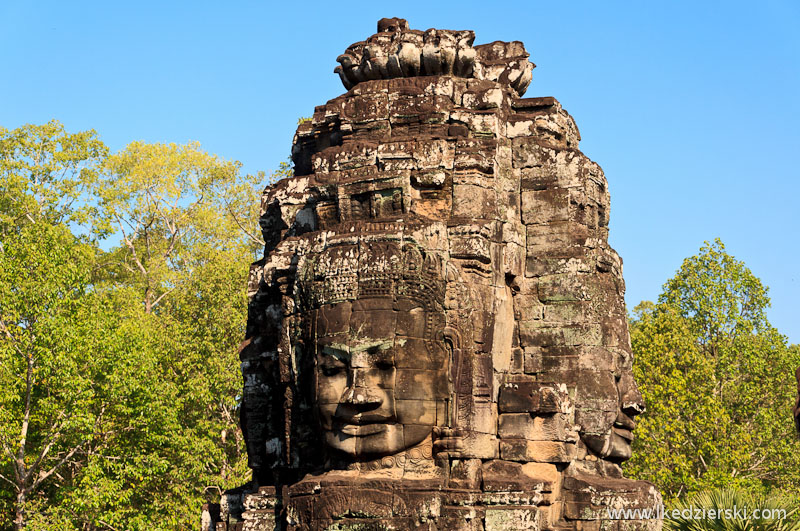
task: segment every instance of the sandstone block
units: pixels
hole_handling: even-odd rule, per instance
[[[565,188],[551,188],[546,190],[526,190],[522,192],[522,219],[524,224],[546,224],[556,222],[568,221],[570,218],[570,190]]]
[[[535,507],[514,508],[510,507],[493,507],[486,510],[485,525],[485,531],[506,531],[510,529],[519,530],[537,530],[541,529],[541,517],[538,509]]]
[[[599,325],[591,324],[569,325],[553,325],[539,321],[526,321],[520,323],[520,342],[523,347],[573,346],[600,346],[602,342],[602,331]]]
[[[484,219],[495,219],[497,216],[497,197],[496,192],[492,189],[471,185],[454,185],[453,196],[453,216],[462,217]]]
[[[535,381],[532,376],[522,375],[516,375],[510,377],[501,385],[498,402],[498,409],[500,413],[533,413],[543,415],[556,413],[561,411],[560,399],[551,384]]]
[[[563,416],[559,415],[535,416],[529,413],[504,413],[499,415],[499,423],[498,434],[501,439],[524,439],[534,441],[566,441],[568,437],[567,433],[569,428]]]
[[[505,460],[527,462],[554,463],[567,463],[571,461],[575,458],[576,450],[576,444],[572,442],[544,441],[532,441],[525,439],[504,439],[500,441],[500,457]]]

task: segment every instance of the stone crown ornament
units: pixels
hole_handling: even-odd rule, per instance
[[[385,18],[378,22],[378,33],[361,42],[354,43],[336,60],[341,64],[335,68],[347,90],[364,81],[407,77],[449,75],[459,77],[493,81],[508,85],[514,89],[519,96],[523,95],[531,82],[534,65],[528,59],[529,55],[520,41],[497,42],[473,47],[475,33],[469,30],[459,31],[430,29],[426,31],[410,30],[407,20],[398,18]]]
[[[444,274],[441,262],[436,256],[411,243],[402,244],[392,241],[379,241],[355,246],[346,244],[332,247],[325,252],[306,260],[299,268],[299,289],[305,289],[300,297],[309,308],[367,297],[395,299],[399,297],[411,298],[431,307],[431,301],[441,300],[444,296]]]

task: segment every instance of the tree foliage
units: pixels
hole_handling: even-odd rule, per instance
[[[94,315],[101,312],[97,299],[87,290],[89,283],[87,261],[91,259],[91,249],[76,243],[64,227],[38,223],[28,225],[4,239],[3,251],[0,255],[0,298],[3,302],[0,327],[4,340],[0,345],[0,363],[3,381],[0,387],[0,442],[2,446],[2,479],[13,488],[16,499],[15,522],[20,529],[25,521],[25,511],[29,498],[44,482],[74,473],[80,454],[90,451],[107,405],[99,370],[104,358],[104,348],[98,348]]]
[[[239,244],[242,239],[240,230],[234,223],[243,216],[232,208],[243,206],[242,197],[232,197],[232,192],[252,198],[251,190],[241,186],[238,163],[224,161],[201,150],[198,143],[183,145],[133,142],[124,150],[108,157],[103,168],[104,179],[96,181],[93,191],[99,199],[98,227],[101,234],[115,229],[121,237],[122,245],[108,257],[116,262],[118,278],[125,284],[138,288],[146,312],[150,313],[167,295],[184,284],[197,266],[211,259],[213,251]]]
[[[225,161],[203,151],[195,142],[183,146],[135,142],[111,156],[93,131],[70,134],[57,122],[0,132],[0,379],[0,527],[43,529],[167,529],[196,527],[199,506],[246,479],[246,457],[238,426],[239,365],[237,351],[246,319],[245,280],[260,237],[257,222],[259,175],[241,175],[238,163]]]
[[[639,478],[654,481],[668,499],[707,489],[734,486],[760,490],[772,488],[796,491],[800,474],[800,456],[796,451],[790,412],[794,396],[793,371],[800,363],[797,350],[788,348],[785,339],[767,320],[766,311],[769,306],[768,290],[745,265],[727,253],[721,241],[704,244],[698,254],[686,259],[674,277],[667,282],[657,304],[643,303],[636,307],[631,324],[631,340],[636,359],[634,369],[647,405],[647,412],[640,418],[633,455],[626,471]]]
[[[76,133],[67,133],[62,124],[54,120],[42,125],[26,125],[10,131],[0,126],[0,234],[5,234],[27,222],[46,221],[52,223],[86,220],[92,206],[90,199],[85,194],[89,186],[96,181],[99,163],[106,158],[108,150],[93,130]]]

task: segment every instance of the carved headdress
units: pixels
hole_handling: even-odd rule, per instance
[[[348,242],[326,247],[323,251],[305,256],[298,268],[298,297],[307,308],[317,308],[326,304],[365,298],[413,299],[429,310],[440,310],[444,297],[445,287],[443,261],[436,253],[427,251],[417,243],[406,241],[394,240],[369,240],[356,243]]]

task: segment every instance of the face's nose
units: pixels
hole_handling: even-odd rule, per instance
[[[620,402],[621,410],[632,419],[645,411],[645,405],[644,400],[633,377],[633,373],[627,372],[621,377],[619,384]]]
[[[366,369],[358,368],[349,368],[348,380],[349,384],[345,389],[341,398],[341,403],[356,407],[360,409],[372,409],[380,407],[383,402],[382,394],[376,386],[369,383]]]

